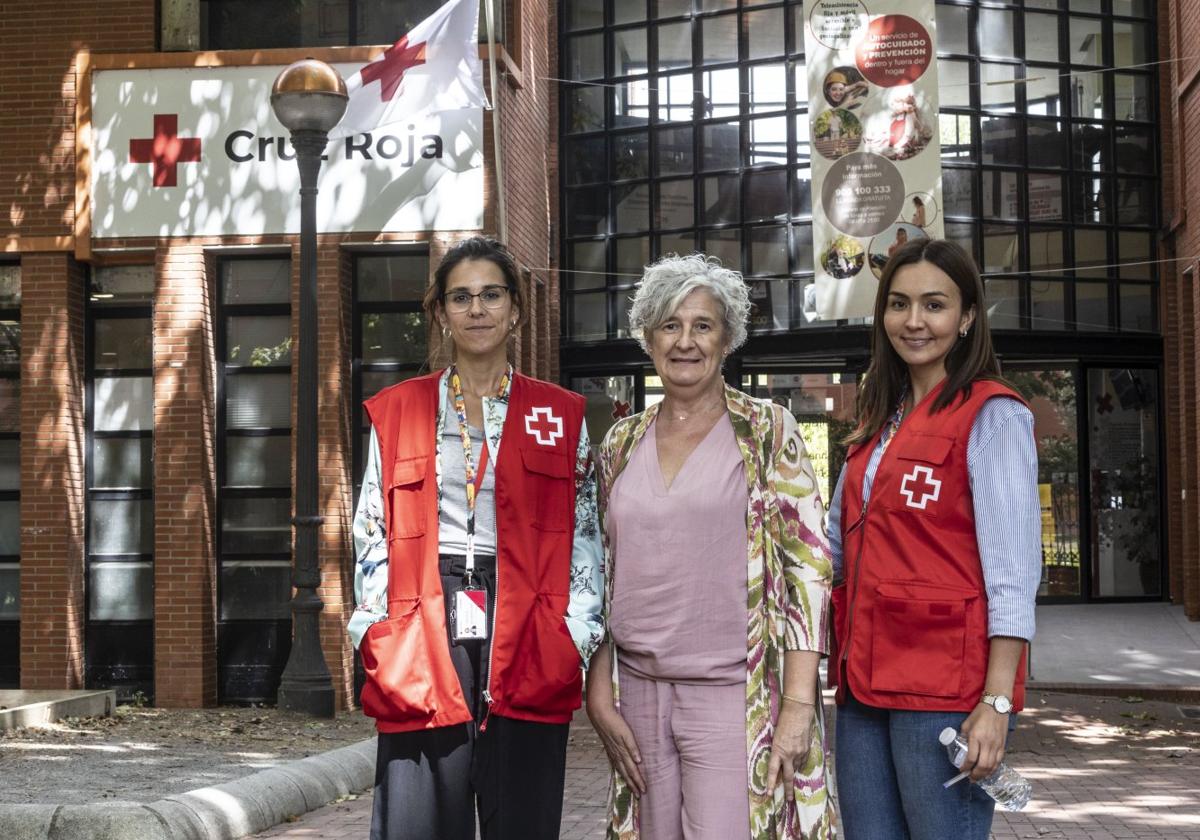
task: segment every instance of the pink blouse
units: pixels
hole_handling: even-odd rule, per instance
[[[659,466],[655,422],[650,425],[615,484],[609,500],[606,526],[614,557],[613,594],[608,621],[623,666],[646,678],[682,683],[732,684],[746,681],[748,586],[747,510],[749,495],[743,459],[729,417],[726,413],[688,457],[668,491]]]

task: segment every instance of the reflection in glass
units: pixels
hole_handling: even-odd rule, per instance
[[[1027,12],[1024,16],[1025,42],[1025,58],[1030,61],[1042,61],[1056,63],[1060,61],[1059,44],[1061,17],[1055,14],[1042,14]],[[1029,75],[1036,75],[1040,73],[1030,72]]]
[[[739,164],[740,151],[739,147],[740,141],[739,126],[737,122],[723,124],[707,125],[702,128],[703,168],[707,170],[736,168]]]
[[[617,376],[615,377],[575,377],[570,380],[570,390],[585,396],[585,417],[589,435],[593,441],[599,442],[615,422],[635,412],[635,385],[633,376]]]
[[[692,66],[692,44],[691,25],[690,21],[666,24],[657,27],[658,49],[657,66],[660,71],[668,69],[684,68]]]
[[[1118,232],[1118,257],[1120,264],[1120,275],[1125,278],[1150,280],[1154,278],[1154,266],[1150,263],[1153,259],[1153,235],[1147,232],[1122,230]]]
[[[1110,261],[1108,251],[1108,235],[1106,231],[1102,230],[1083,228],[1077,228],[1074,232],[1074,243],[1076,275],[1080,277],[1107,277],[1107,265]],[[1092,265],[1097,267],[1089,269]]]
[[[690,125],[685,127],[662,129],[657,133],[659,175],[690,174],[693,170],[693,166],[692,129]]]
[[[1114,20],[1112,24],[1114,53],[1114,66],[1121,67],[1144,64],[1149,61],[1149,28],[1147,24],[1135,22]]]
[[[1074,374],[1068,369],[1022,370],[1014,371],[1005,369],[1004,375],[1027,401],[1034,415],[1038,463],[1038,482],[1041,507],[1043,572],[1039,596],[1077,598],[1081,596],[1080,516],[1078,487],[1077,394]]]
[[[0,444],[0,491],[20,490],[20,441],[13,439],[1,439]]]
[[[1064,286],[1062,282],[1034,277],[1030,282],[1030,327],[1034,330],[1060,330],[1065,328],[1065,302]]]
[[[15,563],[0,563],[0,621],[17,621],[20,617],[20,580],[19,565]]]
[[[1116,129],[1116,168],[1118,172],[1153,175],[1155,166],[1153,133],[1149,129],[1117,124]]]
[[[980,55],[1003,58],[1016,58],[1015,43],[1014,15],[1012,11],[988,8],[980,8],[978,12],[978,31],[980,44]]]
[[[221,263],[222,287],[222,302],[226,304],[245,304],[290,303],[291,262],[286,258],[269,259],[248,259],[228,260]]]
[[[811,272],[813,264],[813,252],[812,229],[811,224],[797,224],[792,226],[793,258],[793,264],[797,270],[804,272]]]
[[[289,316],[238,316],[226,318],[226,363],[233,365],[242,365],[254,367],[289,367],[292,360],[291,320]]]
[[[1027,115],[1056,116],[1063,115],[1066,110],[1062,92],[1063,84],[1057,68],[1036,68],[1030,67],[1027,72],[1027,81],[1025,85],[1026,111]],[[1061,158],[1056,165],[1062,165]]]
[[[705,245],[707,253],[721,260],[722,265],[736,271],[740,271],[742,267],[741,250],[741,232],[737,229],[727,229],[725,230],[709,231],[705,233]]]
[[[603,293],[575,294],[572,299],[571,335],[574,339],[586,341],[602,340],[607,337],[606,297]]]
[[[400,313],[367,313],[362,315],[362,359],[365,363],[388,362],[419,364],[425,360],[427,333],[423,312],[404,312]]]
[[[573,80],[592,80],[604,76],[604,34],[597,33],[588,35],[567,38],[566,78]]]
[[[1020,329],[1020,281],[1013,279],[988,277],[984,281],[989,327],[993,330]]]
[[[746,198],[746,219],[784,218],[787,214],[788,203],[787,196],[787,169],[746,172],[744,178],[744,187]]]
[[[743,13],[743,23],[748,34],[748,59],[753,60],[783,55],[785,49],[785,28],[782,8],[774,8]]]
[[[410,370],[380,371],[362,371],[361,376],[362,398],[367,400],[383,389],[413,376],[414,372]],[[289,484],[290,480],[283,483]]]
[[[755,119],[749,122],[749,140],[747,165],[780,164],[787,164],[787,117],[776,117]]]
[[[656,83],[658,98],[658,118],[660,122],[673,122],[690,121],[693,116],[693,110],[697,97],[693,77],[690,73],[659,77]],[[686,131],[692,131],[689,126]]]
[[[963,6],[952,6],[937,4],[936,9],[937,48],[939,53],[947,53],[970,54],[968,35],[968,8]]]
[[[939,128],[941,148],[941,156],[943,160],[973,160],[975,156],[973,147],[974,137],[972,116],[962,114],[955,114],[939,113]]]
[[[649,177],[649,135],[645,132],[610,134],[613,153],[613,179],[623,180]]]
[[[1126,331],[1155,332],[1157,328],[1153,298],[1153,286],[1146,284],[1133,284],[1123,283],[1119,285],[1120,329]]]
[[[972,197],[974,193],[974,171],[969,169],[945,168],[943,172],[943,201],[945,216],[973,217]]]
[[[567,133],[599,130],[604,128],[604,98],[606,89],[599,86],[574,87],[564,92],[567,112]]]
[[[16,500],[0,501],[0,556],[14,556],[20,554],[20,503]]]
[[[739,184],[737,175],[724,175],[705,178],[703,182],[704,196],[701,221],[705,224],[718,224],[735,222],[740,219]]]
[[[89,532],[89,553],[93,555],[110,554],[148,554],[153,552],[153,520],[152,503],[145,499],[91,499],[89,506],[88,528]]]
[[[602,234],[607,232],[608,217],[607,208],[607,193],[603,190],[593,188],[571,190],[567,192],[567,231],[571,236]]]
[[[1016,228],[1008,225],[984,224],[983,229],[983,272],[988,273],[995,272],[999,273],[1016,272],[1020,267],[1020,239]]]
[[[1017,94],[1016,69],[1014,65],[981,62],[979,66],[980,70],[980,89],[981,107],[986,110],[1001,111],[1015,111]]]
[[[664,181],[659,183],[658,227],[667,229],[689,227],[693,226],[693,210],[695,201],[693,180],[689,178],[684,180]]]
[[[290,618],[291,576],[290,562],[286,560],[226,560],[221,565],[221,594],[220,617],[222,621],[242,619],[257,620]]]
[[[753,113],[780,110],[786,108],[786,67],[782,64],[755,65],[749,69],[749,79],[750,109]]]
[[[1075,299],[1076,303],[1075,322],[1076,329],[1082,331],[1107,331],[1109,327],[1109,309],[1108,284],[1102,283],[1075,282]]]
[[[1010,171],[984,170],[982,174],[982,213],[984,219],[1017,219],[1023,216],[1018,185],[1018,173]]]
[[[291,428],[290,374],[230,376],[226,377],[226,424],[228,428]]]
[[[613,0],[613,23],[618,25],[646,20],[646,5],[645,0]]]
[[[240,553],[288,553],[291,548],[291,503],[289,498],[225,498],[222,503],[221,539],[223,552]]]
[[[1092,547],[1092,596],[1099,597],[1155,596],[1161,593],[1161,582],[1158,429],[1158,388],[1156,371],[1144,369],[1093,369],[1087,371],[1088,395],[1089,463],[1094,537]]]
[[[0,321],[0,370],[20,373],[21,325],[19,321]]]
[[[20,379],[0,379],[0,433],[18,433],[20,429]]]
[[[601,288],[605,285],[606,258],[604,241],[575,242],[569,246],[571,257],[569,263],[573,270],[563,275],[571,289]]]
[[[88,620],[93,621],[142,621],[153,619],[153,568],[151,562],[111,562],[93,563],[89,564],[88,597]]]
[[[795,170],[792,193],[792,217],[807,218],[811,216],[811,169],[804,168]]]
[[[981,117],[980,126],[982,160],[983,164],[1020,165],[1023,161],[1023,141],[1025,134],[1021,119],[1006,117],[986,117]]]
[[[1153,119],[1154,105],[1151,93],[1151,76],[1143,74],[1138,74],[1112,73],[1115,95],[1115,113],[1118,120],[1138,120],[1147,121]]]
[[[429,282],[428,256],[423,253],[408,254],[364,255],[355,258],[355,275],[357,283],[357,299],[361,302],[401,302],[408,301],[419,302],[423,297]]]
[[[645,266],[649,261],[649,236],[627,237],[615,240],[615,271],[619,276],[612,279],[615,284],[630,285],[640,278]]]
[[[741,111],[740,98],[741,94],[740,77],[737,67],[719,70],[705,71],[701,76],[701,98],[702,108],[698,118],[704,119],[739,115]]]
[[[1121,224],[1148,225],[1152,223],[1154,206],[1153,181],[1129,178],[1117,178],[1116,183],[1117,222]]]
[[[21,272],[19,264],[7,263],[0,263],[0,306],[5,307],[19,306],[21,300]]]
[[[649,222],[650,188],[648,184],[617,185],[613,190],[616,202],[615,215],[617,233],[649,230],[650,226]]]
[[[738,18],[735,13],[702,19],[702,59],[704,64],[728,62],[736,61],[738,57]]]
[[[1065,241],[1064,232],[1060,229],[1035,229],[1030,229],[1030,271],[1051,271],[1066,268],[1064,252]]]
[[[94,429],[98,431],[128,431],[151,430],[153,426],[153,382],[150,376],[132,377],[98,378],[93,382],[94,396]]]
[[[152,302],[155,282],[155,269],[153,265],[117,266],[93,267],[89,287],[89,303],[96,306],[146,304]],[[274,264],[278,261],[267,260],[268,266],[259,267],[261,272],[272,273]],[[288,265],[288,260],[282,260],[284,266]],[[19,273],[17,292],[19,301]],[[284,279],[284,289],[286,294],[286,279]],[[254,281],[246,281],[252,285]]]
[[[291,439],[289,435],[251,436],[234,435],[226,437],[226,472],[224,484],[231,487],[291,487]],[[364,380],[364,392],[367,386]]]
[[[152,457],[153,441],[149,438],[110,438],[94,437],[92,449],[93,458],[92,465],[93,475],[91,487],[96,489],[135,488],[151,488],[153,481],[153,466]]]
[[[613,42],[613,76],[639,75],[648,71],[647,37],[646,28],[640,28],[615,30],[612,34]]]
[[[642,78],[619,83],[613,86],[614,106],[614,117],[613,124],[616,128],[648,125],[649,119],[649,80]]]
[[[590,137],[567,141],[563,144],[568,184],[572,185],[604,182],[607,177],[606,166],[605,137]]]
[[[1054,121],[1028,119],[1027,123],[1028,151],[1029,165],[1033,167],[1066,168],[1065,145],[1065,135],[1062,122]]]
[[[588,29],[602,26],[604,22],[603,4],[599,4],[583,2],[568,2],[561,5],[566,17],[567,29],[572,30]]]
[[[1072,200],[1074,220],[1078,222],[1104,223],[1112,219],[1107,195],[1109,178],[1082,175],[1071,178],[1074,193]]]
[[[938,87],[940,108],[971,108],[971,90],[970,65],[966,61],[950,59],[943,59],[938,61],[939,83]]]
[[[751,228],[749,232],[750,242],[750,273],[756,275],[778,275],[788,273],[787,227]],[[784,301],[785,313],[787,296],[785,287]],[[783,328],[787,326],[786,316],[783,322]]]

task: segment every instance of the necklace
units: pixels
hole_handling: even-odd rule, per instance
[[[726,406],[723,394],[718,401],[714,402],[688,413],[682,413],[672,409],[668,409],[668,414],[676,421],[683,422],[705,416],[715,408],[719,407],[723,409]]]

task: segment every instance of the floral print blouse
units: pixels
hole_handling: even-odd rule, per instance
[[[747,736],[750,814],[749,836],[754,840],[820,840],[835,837],[834,806],[826,786],[827,760],[825,730],[820,708],[807,761],[795,775],[796,805],[786,803],[782,786],[771,792],[765,788],[774,725],[780,709],[784,652],[792,649],[828,653],[827,619],[832,571],[828,545],[821,526],[823,512],[816,480],[794,417],[785,408],[726,386],[726,403],[744,463],[749,493],[747,512]],[[604,524],[604,501],[658,412],[657,405],[617,423],[602,442],[599,461],[601,535],[605,542],[606,578],[605,619],[616,574]],[[610,779],[608,840],[639,840],[638,802],[615,770]],[[617,650],[613,650],[613,689],[619,705]]]

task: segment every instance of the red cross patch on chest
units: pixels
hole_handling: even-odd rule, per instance
[[[939,499],[942,481],[935,478],[932,468],[922,465],[914,465],[911,471],[902,478],[900,493],[906,497],[906,505],[914,509],[925,510],[930,501],[935,502]]]
[[[526,432],[536,440],[539,445],[546,446],[554,446],[557,440],[563,437],[563,419],[555,415],[551,407],[533,407],[530,413],[524,417]]]

